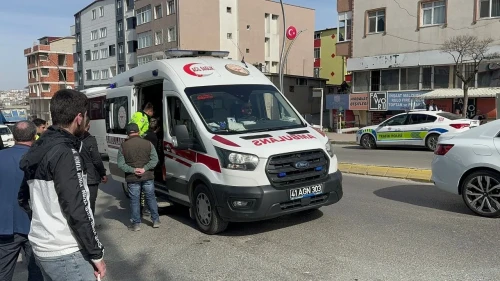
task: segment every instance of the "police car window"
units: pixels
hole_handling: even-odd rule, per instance
[[[10,130],[6,127],[2,127],[1,129],[0,127],[0,135],[6,135],[11,134]]]
[[[404,125],[406,120],[407,116],[408,115],[405,114],[401,115],[395,116],[390,119],[386,121],[384,125],[387,126],[393,126]]]

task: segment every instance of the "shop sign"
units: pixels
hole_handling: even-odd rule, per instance
[[[332,94],[330,95],[326,95],[326,109],[336,109],[340,110],[347,109],[349,106],[349,95],[347,94]]]
[[[471,118],[475,116],[476,112],[476,99],[474,98],[469,98],[468,101],[468,103],[466,115],[467,118]],[[460,112],[461,115],[464,110],[464,99],[462,98],[455,98],[453,101],[453,113],[455,113],[457,109],[461,111]]]
[[[387,110],[401,111],[413,109],[411,107],[412,99],[426,93],[427,92],[416,91],[414,92],[388,92],[387,97]]]
[[[372,111],[387,111],[387,92],[370,92],[369,95],[369,110]]]
[[[368,110],[368,94],[366,93],[362,94],[350,94],[349,97],[349,110]]]

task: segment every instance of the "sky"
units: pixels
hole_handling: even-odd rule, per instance
[[[24,57],[23,50],[32,46],[37,39],[46,36],[70,36],[70,26],[74,24],[74,14],[81,9],[93,1],[91,0],[54,0],[46,1],[24,0],[16,0],[14,1],[3,1],[0,13],[0,36],[1,40],[0,47],[0,90],[18,89],[22,89],[27,86],[27,73],[26,58]],[[302,6],[312,8],[316,10],[316,30],[324,29],[337,26],[336,0],[284,0],[284,3]]]

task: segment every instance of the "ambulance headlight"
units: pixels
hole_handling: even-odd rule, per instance
[[[326,143],[325,148],[330,157],[333,157],[334,155],[332,144],[330,140]]]
[[[255,155],[236,152],[231,151],[220,148],[216,148],[217,152],[223,168],[235,170],[252,171],[256,168],[259,162],[259,158]]]

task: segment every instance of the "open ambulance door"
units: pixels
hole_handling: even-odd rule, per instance
[[[117,154],[122,142],[127,138],[126,131],[126,126],[129,122],[131,117],[137,110],[137,95],[135,87],[131,86],[127,86],[108,90],[106,96],[106,102],[105,106],[106,112],[106,139],[108,148],[109,164],[110,173],[114,180],[125,183],[125,173],[117,167]]]

